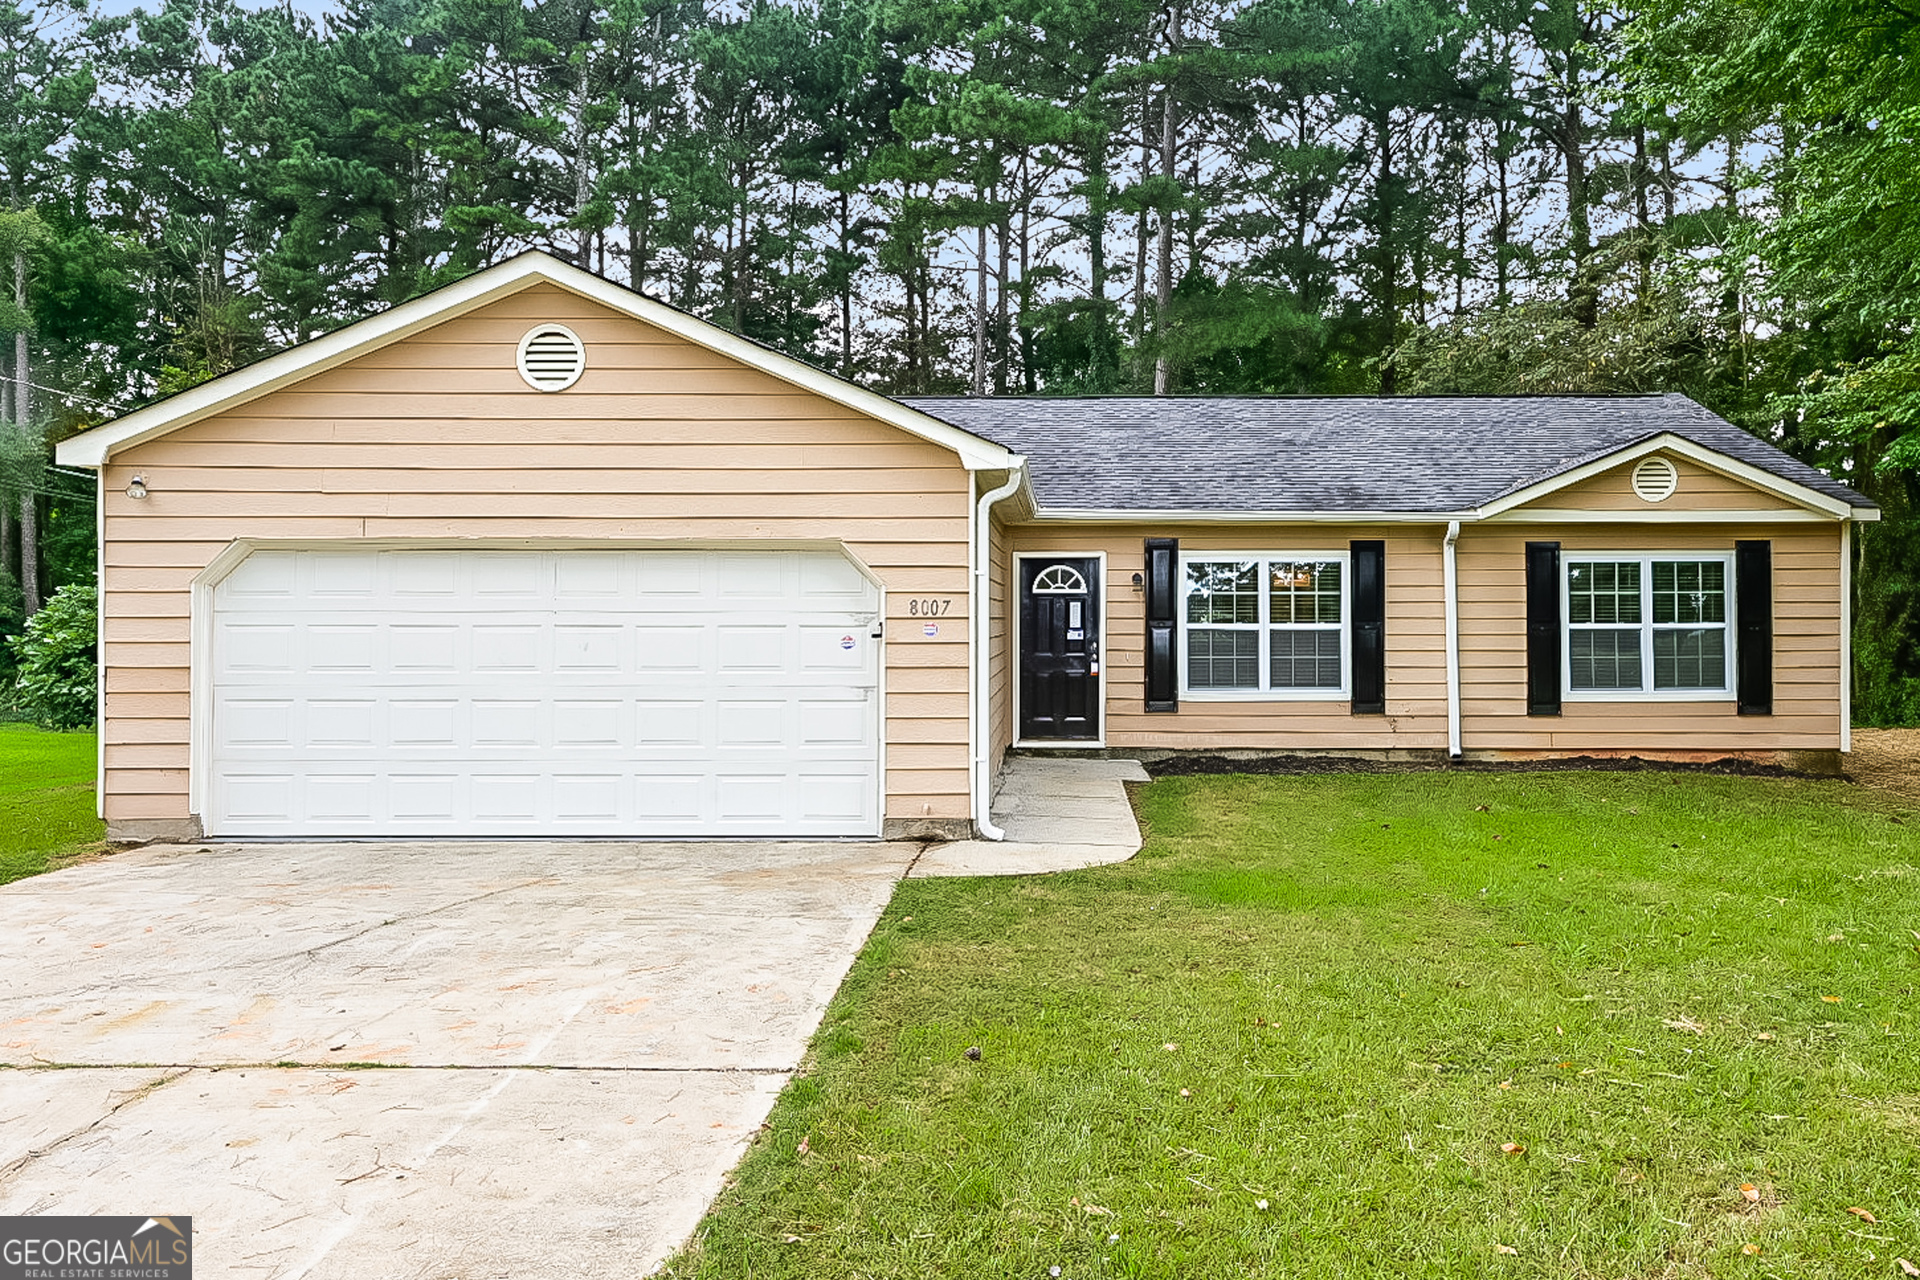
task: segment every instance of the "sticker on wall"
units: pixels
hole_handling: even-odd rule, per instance
[[[856,642],[852,635],[844,635],[840,641],[840,647],[844,650],[854,650]]]
[[[931,638],[937,637],[939,633],[939,629],[937,624],[930,622],[923,625],[923,633],[926,637]]]

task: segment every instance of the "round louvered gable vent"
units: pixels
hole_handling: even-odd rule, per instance
[[[1678,485],[1678,474],[1673,464],[1665,458],[1656,456],[1645,459],[1632,472],[1632,487],[1637,496],[1649,503],[1661,502],[1672,496]]]
[[[517,368],[524,380],[538,391],[549,392],[564,390],[578,381],[585,369],[585,346],[574,332],[562,325],[549,324],[536,327],[522,338],[517,352]]]

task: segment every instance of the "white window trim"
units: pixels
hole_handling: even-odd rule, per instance
[[[1735,559],[1734,552],[1698,550],[1562,552],[1559,574],[1562,700],[1586,703],[1625,702],[1681,703],[1700,702],[1733,702],[1737,700],[1738,640]],[[1654,689],[1652,583],[1653,562],[1718,562],[1725,566],[1726,602],[1726,686],[1720,689]],[[1641,567],[1641,659],[1643,680],[1648,687],[1640,690],[1575,690],[1572,685],[1570,583],[1569,567],[1576,564],[1637,562]]]
[[[1236,550],[1182,552],[1179,563],[1178,640],[1176,659],[1179,673],[1179,698],[1184,702],[1342,702],[1351,700],[1351,559],[1349,550],[1267,550],[1252,551]],[[1260,585],[1257,622],[1250,624],[1233,624],[1237,629],[1254,629],[1259,637],[1258,672],[1263,683],[1270,679],[1270,647],[1273,625],[1270,620],[1270,585],[1268,565],[1274,562],[1335,562],[1341,566],[1340,685],[1337,689],[1193,689],[1189,684],[1189,638],[1194,628],[1207,629],[1208,624],[1197,624],[1187,621],[1188,569],[1191,564],[1230,561],[1258,561],[1257,579]],[[1331,628],[1302,626],[1296,629],[1319,630]]]

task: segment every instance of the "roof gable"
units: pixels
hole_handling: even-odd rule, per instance
[[[1624,516],[1726,509],[1753,513],[1784,510],[1809,511],[1837,519],[1851,518],[1856,510],[1849,502],[1703,446],[1674,433],[1662,433],[1512,492],[1479,508],[1482,518],[1523,515],[1549,504],[1558,511],[1575,511],[1596,517],[1612,514]],[[1679,483],[1673,496],[1656,505],[1634,496],[1631,479],[1640,462],[1651,457],[1664,457],[1674,466]]]
[[[1005,447],[889,399],[542,253],[529,252],[401,305],[235,371],[65,441],[56,450],[61,465],[97,467],[122,450],[252,402],[492,303],[543,283],[571,292],[784,382],[953,451],[970,470],[1004,470],[1018,463]]]

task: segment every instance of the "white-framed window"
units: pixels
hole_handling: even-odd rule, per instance
[[[1730,552],[1585,552],[1563,554],[1563,660],[1565,696],[1573,700],[1708,700],[1733,698],[1735,677],[1734,558]]]
[[[1337,700],[1349,696],[1349,558],[1346,552],[1197,552],[1182,557],[1180,651],[1181,695],[1198,700],[1299,699]]]

